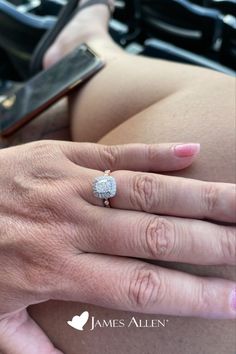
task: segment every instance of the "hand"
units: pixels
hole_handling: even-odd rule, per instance
[[[217,225],[200,219],[209,219],[221,222],[235,222],[235,187],[229,184],[204,182],[148,173],[132,172],[127,170],[161,172],[185,168],[192,163],[198,151],[198,146],[149,145],[105,146],[99,145],[44,141],[1,150],[0,155],[0,309],[0,348],[4,353],[19,354],[59,353],[25,311],[29,305],[53,299],[86,302],[113,308],[149,313],[224,318],[235,318],[236,311],[233,307],[234,283],[228,280],[203,278],[149,264],[135,258],[153,259],[201,264],[235,264],[235,227]],[[117,194],[111,201],[112,209],[104,208],[101,200],[93,196],[92,185],[94,178],[101,175],[109,167],[119,186]]]

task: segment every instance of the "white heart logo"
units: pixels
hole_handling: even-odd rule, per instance
[[[80,316],[78,315],[74,316],[72,319],[72,321],[67,321],[68,325],[72,327],[77,330],[82,331],[84,326],[87,322],[89,318],[89,313],[88,311],[84,311]]]

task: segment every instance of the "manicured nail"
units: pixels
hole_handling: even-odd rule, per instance
[[[232,306],[235,311],[236,311],[236,286],[235,288],[232,292],[232,297],[231,295],[232,302]]]
[[[175,146],[174,148],[174,152],[177,157],[191,157],[198,154],[200,151],[200,144],[191,143],[189,144],[180,144]]]

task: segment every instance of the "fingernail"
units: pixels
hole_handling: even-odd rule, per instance
[[[232,292],[231,298],[232,300],[232,306],[235,311],[236,311],[236,286],[235,288]]]
[[[180,144],[175,146],[174,148],[174,152],[177,157],[190,157],[195,155],[199,153],[200,151],[200,144],[191,143],[189,144]]]

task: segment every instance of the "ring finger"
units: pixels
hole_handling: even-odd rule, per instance
[[[230,226],[220,226],[204,221],[179,218],[169,217],[160,217],[155,215],[138,212],[98,208],[94,207],[94,212],[90,212],[88,223],[91,227],[90,237],[80,241],[79,248],[86,252],[125,256],[138,258],[179,262],[203,265],[220,265],[225,264],[232,265],[236,264],[236,239],[235,228]],[[96,225],[96,234],[92,229],[93,225]]]
[[[236,222],[236,190],[234,184],[206,182],[191,179],[161,175],[150,173],[133,172],[124,170],[122,171],[116,171],[111,175],[116,179],[117,191],[115,197],[110,199],[110,203],[113,208],[131,210],[142,211],[150,213],[198,219],[209,219],[226,222]],[[100,200],[93,195],[92,190],[92,178],[87,179],[86,199],[93,204],[98,205],[102,205]],[[90,175],[98,176],[94,170]]]

